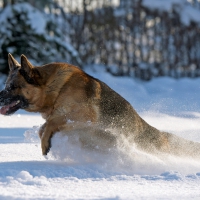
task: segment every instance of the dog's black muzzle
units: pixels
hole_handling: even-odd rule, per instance
[[[0,106],[2,106],[6,105],[10,103],[10,96],[11,98],[9,91],[5,90],[2,90],[0,93]]]
[[[28,102],[23,96],[19,95],[14,95],[8,90],[2,90],[0,93],[0,105],[2,108],[0,110],[0,114],[7,115],[13,114],[14,113],[19,109],[23,109],[27,107],[28,107]]]

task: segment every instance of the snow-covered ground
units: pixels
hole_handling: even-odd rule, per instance
[[[91,199],[122,199],[126,200],[131,199],[200,199],[200,163],[190,160],[184,160],[177,158],[170,157],[162,159],[139,151],[133,147],[128,151],[120,147],[114,152],[104,155],[99,152],[90,152],[80,149],[78,145],[70,143],[67,137],[59,133],[53,137],[51,151],[47,157],[43,157],[41,153],[40,144],[37,134],[38,127],[43,123],[43,119],[37,114],[31,114],[23,111],[20,111],[13,115],[6,117],[0,115],[0,199]],[[128,100],[145,120],[152,125],[162,130],[168,131],[188,139],[200,142],[200,79],[186,79],[176,80],[168,78],[160,78],[147,82],[143,82],[125,77],[113,77],[102,70],[96,70],[94,66],[92,69],[85,69],[88,73],[102,80]]]

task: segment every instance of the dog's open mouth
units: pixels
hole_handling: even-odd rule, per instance
[[[21,106],[20,105],[21,101],[20,100],[16,100],[18,101],[15,101],[7,105],[1,107],[0,110],[0,114],[4,115],[8,115],[13,113],[17,111]]]

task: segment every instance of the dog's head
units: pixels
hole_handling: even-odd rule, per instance
[[[38,111],[35,107],[36,98],[39,98],[41,92],[38,86],[39,86],[39,78],[40,74],[39,74],[38,70],[35,69],[24,55],[21,56],[21,65],[15,60],[11,54],[8,55],[8,60],[10,71],[8,77],[6,81],[5,89],[0,92],[0,107],[1,105],[0,113],[4,115],[9,115],[14,113],[19,109],[25,109],[29,111]]]

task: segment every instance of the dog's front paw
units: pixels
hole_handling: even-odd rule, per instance
[[[42,153],[43,155],[47,155],[50,150],[51,146],[51,139],[47,140],[46,141],[43,137],[41,143]]]

